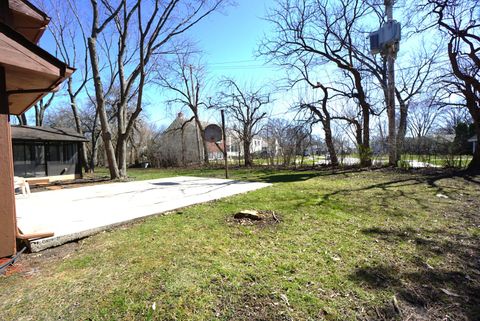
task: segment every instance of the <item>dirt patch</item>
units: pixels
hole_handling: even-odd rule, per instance
[[[25,253],[21,254],[15,263],[7,269],[5,276],[8,276],[13,274],[17,274],[23,277],[28,278],[34,277],[39,274],[47,270],[48,270],[47,266],[56,262],[60,262],[76,253],[80,249],[82,240],[78,242],[71,242],[58,247],[47,249],[38,253]]]
[[[272,295],[243,294],[239,300],[232,300],[228,297],[223,297],[220,305],[215,313],[217,317],[225,316],[228,320],[239,321],[258,321],[262,320],[277,321],[287,321],[292,320],[289,313],[290,309],[288,305],[280,296]]]
[[[22,269],[21,265],[14,263],[8,266],[0,272],[0,275],[9,276],[18,273],[22,271]],[[0,266],[6,264],[10,262],[10,258],[1,258],[0,261]]]
[[[247,214],[242,214],[242,212],[237,213],[227,218],[227,223],[234,225],[240,225],[253,226],[251,225],[264,226],[275,225],[281,222],[281,215],[274,211],[270,210],[257,210],[253,211],[246,211]],[[248,212],[255,212],[255,214],[248,214]]]

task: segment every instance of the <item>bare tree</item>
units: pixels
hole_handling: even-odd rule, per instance
[[[75,125],[75,123],[70,110],[67,105],[63,104],[58,106],[52,107],[45,115],[44,119],[43,124],[47,126],[59,128],[73,128]]]
[[[281,165],[286,166],[291,165],[294,161],[297,153],[303,153],[306,139],[310,131],[300,124],[295,123],[290,120],[279,118],[273,118],[268,120],[268,121],[264,128],[265,135],[269,138],[274,139],[280,148],[280,155],[276,155],[282,157],[282,161]],[[279,165],[278,160],[276,165]]]
[[[200,56],[191,49],[191,44],[182,43],[180,48],[175,49],[174,60],[160,66],[160,70],[157,70],[157,78],[154,82],[176,94],[175,98],[168,100],[168,103],[188,107],[193,114],[193,118],[201,136],[203,147],[203,163],[209,164],[209,157],[207,145],[207,140],[205,136],[205,129],[200,117],[201,108],[208,108],[208,103],[203,95],[206,85],[205,69],[203,65],[200,61]]]
[[[442,133],[451,135],[455,134],[455,129],[460,123],[464,123],[468,124],[472,123],[471,115],[466,108],[456,107],[452,107],[448,106],[446,107],[442,107],[441,112],[439,131]]]
[[[278,156],[284,156],[286,141],[286,130],[291,123],[285,119],[281,118],[269,118],[264,128],[264,135],[267,139],[270,146],[273,146],[273,149],[268,150],[268,155],[271,165],[279,165]],[[285,157],[283,163],[285,166]]]
[[[228,0],[191,0],[182,2],[175,0],[165,1],[157,0],[147,3],[140,0],[120,0],[116,6],[107,0],[101,0],[102,7],[106,17],[101,21],[99,4],[97,0],[90,0],[92,6],[93,18],[92,30],[89,40],[89,48],[96,93],[97,105],[102,126],[103,138],[109,165],[111,178],[121,178],[126,177],[127,153],[127,143],[138,117],[142,110],[144,88],[148,82],[152,63],[158,56],[171,51],[170,45],[175,38],[184,33],[213,12],[219,9]],[[97,48],[97,39],[112,21],[114,23],[113,32],[113,37],[117,39],[116,59],[109,64],[116,63],[118,71],[119,97],[116,111],[117,129],[116,154],[113,146],[111,131],[105,110],[105,100],[103,88],[101,84],[100,59]],[[128,106],[131,100],[135,102],[133,111],[129,112]]]
[[[386,110],[387,95],[386,59],[382,56],[378,59],[370,53],[369,43],[365,39],[365,34],[372,31],[371,22],[377,20],[382,25],[385,21],[385,13],[381,4],[364,1],[347,1],[279,0],[278,7],[266,18],[275,26],[276,36],[265,40],[261,46],[260,53],[268,56],[281,65],[289,68],[301,66],[315,76],[311,80],[320,82],[323,86],[330,87],[333,92],[344,94],[345,99],[354,100],[361,113],[356,113],[354,122],[350,110],[348,115],[336,115],[349,123],[361,132],[360,140],[357,135],[356,140],[360,154],[365,153],[363,163],[368,165],[370,152],[369,135],[370,115],[379,116]],[[396,87],[396,96],[400,106],[400,117],[396,134],[395,121],[389,120],[389,134],[386,139],[392,142],[396,140],[398,144],[389,144],[389,155],[400,155],[407,126],[408,103],[418,95],[431,77],[431,69],[438,56],[435,51],[417,50],[415,55],[403,55],[397,60],[403,63],[402,68],[398,69],[401,78]],[[411,36],[414,25],[410,16],[406,15],[404,29],[407,39]],[[328,75],[333,67],[335,76],[333,82]],[[390,158],[390,165],[396,165],[395,160]],[[387,117],[392,118],[395,114],[390,112]]]
[[[472,0],[427,0],[425,7],[430,11],[435,20],[435,26],[446,36],[448,41],[446,51],[451,70],[451,73],[442,78],[445,88],[444,88],[449,101],[447,104],[451,106],[462,106],[468,110],[473,120],[476,135],[480,138],[480,57],[479,53],[480,49],[480,23],[478,19],[480,12],[480,5],[478,1]],[[477,149],[469,165],[469,169],[480,169],[480,149]],[[461,101],[455,98],[461,96]]]
[[[372,107],[366,90],[363,69],[363,56],[358,54],[355,32],[361,22],[369,13],[372,9],[364,2],[359,0],[351,1],[339,1],[333,2],[325,0],[316,1],[304,0],[280,0],[277,7],[271,12],[267,18],[275,27],[274,37],[263,42],[259,52],[281,62],[293,59],[297,59],[311,55],[317,56],[317,61],[323,64],[333,66],[347,78],[353,86],[351,92],[344,92],[346,98],[353,100],[358,105],[362,119],[361,124],[362,134],[358,143],[358,147],[361,157],[361,165],[366,166],[371,165],[370,146],[370,118]]]
[[[345,101],[340,111],[337,111],[337,113],[331,117],[332,120],[337,121],[341,121],[347,124],[343,129],[343,130],[354,143],[358,146],[362,143],[363,139],[364,132],[362,122],[362,116],[361,112],[357,109],[350,106],[351,102]],[[371,157],[370,148],[366,150],[359,149],[360,157],[360,162],[363,157]],[[339,140],[343,141],[343,137],[336,137],[341,139]],[[362,155],[362,153],[368,153],[368,155]]]
[[[241,87],[232,79],[225,79],[220,84],[224,89],[219,94],[220,101],[215,104],[216,108],[225,109],[228,117],[238,124],[233,128],[243,144],[244,162],[246,166],[252,166],[253,162],[251,152],[251,145],[253,138],[261,132],[262,126],[262,121],[266,118],[267,114],[264,107],[271,102],[271,94],[266,92],[263,88],[249,90]]]
[[[315,83],[311,79],[309,70],[312,59],[307,60],[299,58],[296,65],[290,65],[299,72],[300,76],[295,82],[301,81],[305,82],[314,89],[319,89],[321,92],[321,98],[314,101],[306,101],[301,99],[299,106],[300,109],[309,111],[313,118],[312,123],[321,122],[325,137],[325,141],[329,153],[332,166],[338,166],[338,160],[333,141],[332,128],[331,122],[332,118],[329,106],[328,106],[332,99],[339,95],[339,94],[335,88],[327,86],[318,81]]]
[[[399,76],[396,82],[395,92],[397,100],[399,104],[399,120],[397,136],[397,160],[399,160],[403,151],[405,143],[405,137],[407,132],[409,109],[411,102],[415,100],[418,96],[422,94],[422,90],[429,84],[429,81],[432,77],[432,69],[434,64],[438,58],[437,52],[428,52],[424,51],[422,55],[412,60],[416,65],[400,69],[397,73]],[[431,103],[434,98],[430,99]]]
[[[80,17],[81,13],[79,8],[75,2],[70,0],[49,0],[49,6],[55,17],[51,24],[49,29],[55,42],[57,48],[57,52],[63,60],[70,66],[78,70],[73,77],[68,78],[66,87],[74,120],[74,126],[79,134],[83,135],[82,125],[79,113],[78,97],[85,87],[87,83],[89,75],[88,60],[88,50],[87,39],[84,27],[84,22]],[[82,162],[86,172],[90,171],[90,164],[87,159],[87,151],[86,144],[82,142],[81,156]],[[45,110],[43,105],[38,107],[39,111]],[[71,15],[66,15],[65,12],[71,12]]]
[[[330,111],[329,104],[336,96],[340,95],[336,89],[330,86],[327,86],[318,81],[313,80],[311,74],[319,74],[313,72],[317,68],[323,65],[318,66],[318,62],[314,59],[314,55],[307,55],[309,56],[293,57],[290,60],[289,57],[282,57],[280,65],[288,69],[289,71],[287,80],[290,88],[294,88],[298,83],[306,83],[310,88],[315,89],[320,92],[321,98],[317,99],[312,99],[306,97],[309,96],[316,96],[306,94],[301,96],[298,103],[295,107],[301,111],[305,111],[309,116],[310,124],[321,123],[325,136],[325,140],[331,159],[331,163],[334,167],[338,165],[338,160],[333,142],[331,124],[332,117]]]
[[[150,163],[154,167],[160,167],[162,164],[162,152],[164,147],[161,143],[161,136],[166,128],[162,127],[159,127],[152,124],[147,124],[149,133],[146,138],[146,149],[145,153],[146,157]]]
[[[107,15],[103,21],[101,20],[99,8],[97,0],[91,0],[91,4],[93,13],[91,32],[88,42],[89,53],[91,64],[95,90],[96,104],[101,125],[103,143],[106,154],[111,178],[116,179],[120,177],[120,174],[116,160],[114,148],[112,142],[112,136],[107,114],[106,112],[105,95],[99,59],[98,38],[109,24],[121,10],[123,3],[120,3],[115,10]],[[106,0],[102,0],[102,4],[110,6]]]
[[[441,113],[440,109],[433,99],[428,99],[420,101],[414,102],[409,103],[409,116],[408,127],[413,137],[419,138],[424,137],[428,135],[437,128],[439,124]]]
[[[43,98],[38,101],[34,106],[35,114],[35,125],[38,126],[43,126],[46,111],[52,104],[53,100],[55,96],[55,93],[51,93],[53,94],[48,95],[48,98]]]
[[[86,144],[88,161],[90,170],[93,172],[97,166],[98,152],[98,148],[101,143],[100,139],[102,131],[99,122],[98,111],[96,107],[93,103],[85,105],[80,111],[80,117],[82,124],[83,132],[85,136],[89,139],[90,143]]]

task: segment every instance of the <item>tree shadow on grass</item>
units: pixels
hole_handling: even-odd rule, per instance
[[[298,170],[287,173],[278,172],[270,171],[261,176],[256,179],[267,183],[282,183],[299,182],[308,180],[312,178],[318,177],[339,176],[339,179],[342,175],[348,178],[347,174],[351,173],[355,173],[365,171],[365,169],[353,168],[348,169],[339,169],[317,170]]]
[[[441,180],[448,179],[460,178],[469,183],[475,185],[480,184],[479,176],[472,175],[472,173],[463,171],[449,171],[429,173],[417,172],[404,173],[387,170],[390,173],[397,173],[396,178],[390,180],[359,187],[343,189],[339,189],[323,195],[321,201],[316,205],[324,205],[337,196],[347,196],[357,197],[363,192],[377,190],[381,192],[376,194],[374,199],[362,199],[362,204],[356,204],[357,208],[363,206],[368,209],[372,202],[379,204],[388,209],[392,204],[392,200],[400,197],[415,203],[423,209],[428,210],[431,205],[430,199],[418,194],[416,189],[409,190],[406,188],[422,185],[432,188],[432,194],[442,194],[442,197],[454,198],[456,194],[464,192],[466,188],[458,186],[454,188],[445,186],[440,183]],[[395,215],[402,215],[399,210]]]
[[[322,195],[321,200],[316,204],[320,206],[327,205],[337,197],[347,198],[349,202],[341,202],[347,206],[353,206],[358,212],[361,208],[366,212],[371,211],[371,207],[380,205],[386,211],[391,215],[396,216],[403,216],[409,213],[403,212],[395,205],[397,201],[402,198],[411,201],[415,203],[424,210],[428,208],[429,204],[426,200],[419,196],[414,190],[408,191],[406,188],[426,183],[423,180],[410,176],[402,178],[398,178],[393,180],[373,184],[356,188],[339,189]],[[373,195],[363,194],[361,193],[378,190],[380,192]],[[362,185],[360,181],[358,185]],[[397,200],[393,203],[392,200]]]
[[[437,230],[433,231],[422,229],[384,229],[375,227],[362,230],[364,234],[374,237],[381,242],[386,242],[396,244],[403,242],[410,242],[415,244],[417,252],[411,261],[404,262],[405,258],[399,258],[399,262],[391,262],[357,268],[350,276],[350,279],[373,291],[386,290],[394,292],[398,301],[396,305],[389,301],[383,307],[370,307],[378,319],[448,320],[480,320],[480,247],[478,238],[468,236],[463,234]],[[442,263],[434,267],[430,266],[427,262],[428,257],[441,257]]]

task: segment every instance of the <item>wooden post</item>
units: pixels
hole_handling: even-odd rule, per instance
[[[392,166],[397,166],[397,151],[396,128],[395,98],[395,61],[397,48],[397,44],[392,44],[386,49],[387,71],[387,103],[388,127],[389,165]],[[393,22],[393,6],[394,0],[385,0],[385,9],[388,22]]]
[[[11,134],[11,128],[9,122],[9,114],[8,116],[9,106],[8,97],[6,91],[6,80],[5,69],[0,65],[0,205],[0,257],[13,256],[16,252],[16,223],[15,204],[14,185],[13,178],[14,178],[12,145]]]
[[[229,178],[228,169],[228,153],[227,148],[226,137],[225,120],[224,111],[222,108],[221,113],[222,126],[223,140],[223,149],[225,168],[225,178],[227,179]]]

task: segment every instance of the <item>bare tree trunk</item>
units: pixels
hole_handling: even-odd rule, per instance
[[[331,127],[331,117],[328,108],[329,93],[328,88],[317,82],[317,85],[313,87],[322,89],[324,95],[322,101],[322,109],[323,115],[319,110],[313,106],[309,106],[310,111],[314,113],[321,121],[323,128],[325,136],[325,142],[327,146],[328,151],[330,155],[331,165],[334,166],[338,166],[338,159],[337,155],[333,141],[333,137]]]
[[[96,43],[96,38],[92,37],[88,39],[88,43],[93,75],[96,95],[97,108],[99,115],[102,131],[102,137],[104,145],[111,179],[118,179],[120,175],[116,160],[114,148],[112,142],[112,137],[105,106],[104,92],[100,72]],[[94,25],[93,30],[99,29]]]
[[[124,135],[121,135],[121,136],[117,138],[117,148],[118,158],[117,158],[119,173],[121,178],[123,178],[127,177],[127,153],[128,155],[127,146],[127,141]]]
[[[38,126],[42,126],[43,124],[44,115],[45,109],[43,109],[41,105],[38,105],[42,103],[41,102],[35,105],[35,125]]]
[[[250,167],[253,166],[253,163],[251,155],[250,148],[251,143],[249,140],[245,139],[244,140],[243,146],[244,148],[244,162],[246,167]]]
[[[198,124],[197,121],[195,124],[196,134],[197,152],[198,160],[201,164],[202,162],[202,151],[201,153],[202,146],[200,140]]]
[[[20,125],[25,126],[29,125],[28,124],[28,123],[25,113],[22,114],[17,116],[16,116],[18,121]]]
[[[302,155],[301,153],[300,167],[303,167],[304,161],[305,153],[302,147],[301,149],[301,151]]]
[[[205,135],[205,131],[203,127],[199,118],[198,114],[195,113],[194,115],[196,124],[197,124],[198,132],[200,133],[200,137],[202,142],[203,148],[203,161],[205,165],[208,165],[209,163],[209,154],[207,140]]]
[[[92,139],[91,143],[92,145],[92,149],[89,163],[91,172],[93,173],[96,166],[97,166],[98,156],[98,141],[99,137],[95,137],[92,133]]]
[[[76,97],[73,91],[72,85],[73,81],[71,77],[68,80],[68,86],[67,88],[70,100],[70,103],[73,115],[76,128],[76,130],[79,134],[83,136],[84,134],[81,125],[80,118],[78,114],[78,110],[77,106]],[[83,141],[81,151],[82,149],[81,156],[81,162],[84,166],[85,172],[90,172],[90,169],[87,154],[86,145]]]
[[[371,153],[370,146],[370,110],[369,106],[362,106],[362,110],[363,124],[362,129],[363,133],[362,138],[362,142],[360,145],[360,165],[363,167],[368,167],[372,165]]]
[[[399,99],[400,111],[399,120],[399,124],[397,136],[397,160],[398,162],[401,158],[402,153],[403,154],[405,146],[405,139],[407,128],[408,105],[409,104],[404,102],[406,101],[400,100]]]
[[[339,166],[337,154],[335,148],[332,135],[330,119],[328,119],[323,124],[325,136],[325,141],[330,157],[331,165],[334,166]]]
[[[471,111],[471,114],[474,119],[474,127],[477,138],[477,143],[473,157],[471,161],[468,166],[469,171],[470,170],[479,170],[480,168],[480,109],[477,108],[475,111],[472,107],[468,109]]]
[[[185,141],[184,132],[184,128],[182,125],[181,132],[181,137],[182,151],[181,162],[182,166],[184,166],[186,165],[185,152]]]
[[[241,145],[239,141],[238,142],[238,165],[240,168],[241,164]]]

